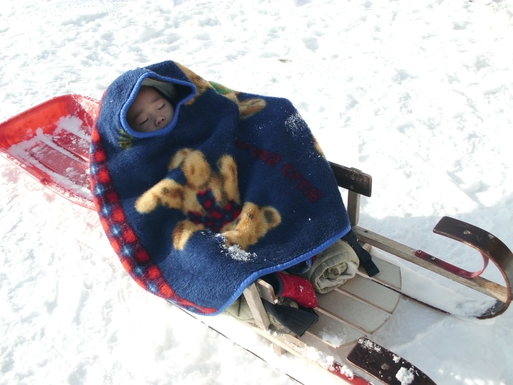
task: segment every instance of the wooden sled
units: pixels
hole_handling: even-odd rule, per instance
[[[334,291],[318,297],[319,305],[316,309],[320,320],[301,337],[273,331],[262,301],[277,302],[272,287],[260,279],[245,290],[244,295],[250,307],[254,321],[251,327],[274,344],[278,351],[287,351],[304,358],[306,348],[314,348],[326,356],[334,357],[326,368],[348,384],[368,384],[369,375],[377,378],[383,383],[398,383],[393,374],[398,362],[416,375],[413,384],[434,384],[432,380],[412,365],[368,339],[391,318],[403,294],[401,270],[397,265],[374,256],[373,260],[380,270],[379,274],[371,278],[362,269],[354,279]],[[92,209],[92,195],[89,189],[89,163],[88,158],[89,136],[99,111],[99,101],[79,95],[64,95],[48,101],[16,116],[0,125],[0,151],[42,183],[73,202]],[[511,303],[513,272],[513,254],[498,238],[479,228],[452,218],[444,217],[433,230],[437,233],[464,243],[477,250],[483,257],[483,268],[476,272],[469,272],[447,263],[440,259],[377,234],[358,225],[360,196],[371,197],[372,181],[370,176],[358,170],[330,163],[340,187],[348,190],[347,208],[354,231],[361,242],[417,265],[493,298],[496,302],[477,318],[490,318],[502,314]],[[481,277],[490,260],[496,266],[503,276],[505,284],[501,285]],[[357,374],[348,374],[345,369],[351,362]]]
[[[402,295],[401,269],[397,266],[374,256],[373,259],[380,270],[379,274],[371,278],[360,268],[358,275],[335,291],[325,295],[319,295],[319,306],[316,310],[320,316],[319,322],[308,330],[302,338],[286,335],[278,335],[269,331],[270,323],[261,302],[261,298],[271,302],[275,301],[272,287],[260,280],[246,290],[244,294],[252,311],[256,329],[278,347],[297,355],[301,355],[306,346],[313,346],[326,355],[335,358],[329,370],[349,383],[358,383],[364,379],[347,378],[342,369],[349,358],[361,371],[387,383],[395,383],[382,366],[390,367],[391,362],[386,356],[392,353],[379,346],[380,353],[373,356],[374,364],[368,359],[362,359],[362,346],[374,343],[367,339],[391,317]],[[442,218],[435,228],[434,232],[464,243],[474,248],[483,256],[484,268],[477,272],[469,272],[419,250],[414,249],[358,226],[360,196],[371,196],[372,180],[370,176],[358,170],[331,163],[339,185],[348,190],[347,207],[353,227],[360,241],[436,273],[451,280],[464,285],[495,299],[495,304],[477,317],[482,319],[498,316],[508,308],[512,295],[511,282],[513,278],[513,254],[498,238],[479,228],[449,217]],[[493,262],[500,271],[505,281],[504,286],[481,277],[489,261]],[[415,367],[416,378],[412,384],[433,384],[432,380]],[[335,341],[330,336],[343,336]]]

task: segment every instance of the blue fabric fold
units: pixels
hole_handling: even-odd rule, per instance
[[[127,72],[114,81],[103,96],[100,116],[92,136],[91,155],[91,178],[95,202],[105,230],[123,265],[134,279],[146,289],[197,314],[219,314],[239,297],[247,286],[263,275],[286,269],[312,257],[349,232],[350,225],[334,176],[307,125],[289,100],[234,91],[214,82],[208,82],[185,67],[172,60]],[[176,91],[174,98],[175,115],[169,124],[158,132],[144,133],[132,130],[126,116],[142,85],[151,84],[157,88],[171,83]]]

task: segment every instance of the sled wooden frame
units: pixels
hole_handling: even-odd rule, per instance
[[[348,190],[347,208],[353,229],[360,241],[389,253],[491,297],[496,300],[495,304],[477,317],[481,319],[496,317],[506,311],[512,299],[513,263],[513,254],[509,248],[495,236],[477,227],[450,217],[443,217],[434,228],[435,233],[451,238],[475,248],[483,257],[483,268],[477,272],[470,272],[452,265],[421,250],[417,250],[358,226],[360,201],[362,195],[370,197],[372,192],[372,177],[356,169],[346,167],[330,162],[339,186]],[[245,290],[244,295],[248,303],[256,324],[260,329],[267,330],[270,324],[269,318],[262,303],[261,298],[275,304],[276,300],[271,286],[262,280],[259,280]],[[489,261],[493,262],[499,270],[505,281],[505,286],[496,283],[480,276],[487,266]],[[379,275],[373,278],[367,277],[387,286],[385,282],[380,282]]]
[[[492,318],[504,313],[512,301],[513,263],[513,253],[503,242],[492,234],[478,227],[451,217],[443,216],[434,228],[433,232],[463,243],[477,250],[483,258],[483,267],[479,271],[470,272],[420,250],[412,248],[373,232],[358,225],[360,194],[370,197],[372,180],[370,176],[352,168],[348,168],[331,163],[340,186],[348,188],[348,210],[353,228],[360,241],[382,250],[484,294],[495,299],[496,303],[476,318],[483,319]],[[480,276],[488,266],[489,260],[495,265],[503,277],[505,285],[501,285]]]
[[[483,268],[477,272],[469,272],[452,265],[421,250],[414,249],[366,229],[358,225],[361,195],[370,197],[372,193],[372,177],[354,168],[350,168],[330,163],[339,186],[348,190],[347,211],[354,231],[361,242],[389,253],[491,297],[496,300],[495,304],[478,317],[482,319],[495,317],[505,312],[511,302],[512,292],[511,283],[513,279],[513,255],[510,249],[495,236],[477,227],[450,217],[443,217],[434,228],[435,233],[451,238],[475,248],[483,257]],[[272,343],[277,353],[287,351],[302,358],[308,345],[301,339],[288,334],[270,333],[270,321],[261,300],[276,304],[277,300],[271,285],[262,280],[258,280],[243,292],[253,317],[256,331]],[[361,350],[361,341],[365,339],[365,335],[345,349],[347,359],[361,371],[387,383],[381,367],[371,368],[368,357],[359,363],[350,361],[356,350]],[[347,377],[343,366],[335,360],[328,369],[349,384],[369,384],[361,376]],[[480,276],[487,266],[489,259],[497,266],[505,281],[505,287]],[[359,275],[383,285],[382,290],[390,289],[401,294],[401,289],[389,284],[378,275],[372,278],[360,269]],[[415,367],[416,372],[422,374],[414,384],[435,384],[431,379]],[[321,308],[315,308],[319,312],[326,312]],[[340,317],[341,324],[346,322]],[[382,357],[376,361],[382,362]]]
[[[443,217],[434,228],[435,233],[451,238],[475,248],[483,256],[483,268],[477,272],[469,272],[441,260],[421,250],[414,249],[359,226],[359,212],[361,195],[370,197],[372,192],[372,177],[354,168],[345,167],[334,163],[330,163],[340,187],[347,189],[347,210],[354,231],[361,242],[389,253],[491,297],[496,300],[495,304],[476,318],[482,319],[496,317],[504,312],[508,307],[512,299],[513,263],[513,255],[510,249],[495,236],[477,227],[450,217]],[[298,356],[304,356],[304,349],[309,345],[299,338],[286,334],[270,333],[270,321],[263,305],[262,299],[272,303],[278,302],[271,286],[263,280],[258,280],[244,291],[244,295],[253,316],[257,331],[272,343],[278,353],[286,351]],[[480,276],[491,259],[504,277],[505,287]],[[329,370],[349,383],[366,383],[361,377],[347,378],[338,362],[334,361]],[[374,281],[387,288],[402,294],[400,288],[391,286],[378,275],[372,278],[360,269],[359,274],[369,280]],[[358,368],[384,381],[379,367],[372,373],[367,364]],[[361,349],[361,338],[354,344],[345,350],[350,358],[356,348]],[[418,384],[434,384],[426,375]],[[322,313],[324,309],[316,308]],[[338,320],[343,323],[343,318]]]
[[[262,301],[274,304],[278,302],[271,285],[262,280],[258,280],[244,291],[244,296],[254,319],[250,324],[256,332],[271,342],[277,354],[288,352],[317,365],[339,377],[347,384],[368,385],[372,383],[367,378],[375,377],[383,383],[388,383],[382,365],[393,367],[390,357],[399,357],[383,347],[378,345],[366,338],[383,326],[395,310],[401,296],[401,282],[400,269],[396,266],[378,258],[373,259],[381,271],[379,278],[371,279],[361,267],[357,276],[341,287],[328,294],[318,296],[319,306],[315,309],[321,319],[300,337],[275,331],[272,326]],[[349,191],[348,204],[351,221],[357,221],[358,215],[360,194],[370,196],[372,179],[368,175],[352,169],[333,167],[339,185]],[[410,368],[417,373],[415,385],[434,385],[433,381],[418,368],[402,359],[405,366]],[[332,357],[329,364],[310,360],[307,353],[312,347],[326,357]],[[325,336],[326,331],[342,338],[333,340]],[[367,344],[379,346],[378,350],[368,350]],[[370,365],[370,361],[381,364]]]

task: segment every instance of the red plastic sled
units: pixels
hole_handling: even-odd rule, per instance
[[[45,185],[71,201],[93,210],[92,196],[89,186],[89,152],[90,134],[99,112],[99,100],[79,95],[64,95],[52,99],[15,116],[0,125],[0,152],[6,154],[7,158],[14,162],[40,181]]]

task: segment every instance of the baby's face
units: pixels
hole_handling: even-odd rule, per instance
[[[142,86],[134,102],[129,109],[127,113],[127,119],[129,124],[135,131],[144,132],[150,132],[158,130],[167,126],[172,120],[174,113],[174,107],[168,100],[153,87]]]

